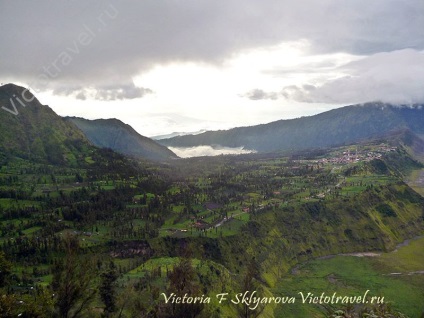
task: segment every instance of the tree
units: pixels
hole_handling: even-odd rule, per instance
[[[6,258],[4,252],[2,251],[0,251],[0,288],[5,287],[7,283],[7,280],[11,273],[12,265]]]
[[[118,273],[115,264],[111,261],[106,271],[102,272],[100,276],[101,280],[101,284],[99,289],[101,298],[105,306],[104,315],[105,317],[109,317],[111,313],[116,312],[116,296],[115,283],[118,278]]]
[[[140,310],[136,304],[141,301],[140,296],[137,292],[132,284],[128,284],[123,291],[118,294],[116,300],[116,310],[117,312],[116,317],[119,318],[126,317],[123,311],[128,311],[131,317],[135,317],[140,316],[146,312],[141,310]]]
[[[259,266],[254,257],[249,262],[245,275],[242,282],[242,291],[245,292],[249,291],[250,292],[256,291],[258,287],[257,284],[257,279],[259,276],[260,271],[259,270]],[[265,308],[263,304],[259,306],[254,310],[252,310],[248,307],[251,305],[243,303],[239,308],[238,306],[239,317],[242,318],[259,317]]]
[[[18,309],[16,305],[18,301],[15,296],[15,295],[2,294],[0,297],[0,317],[4,317],[6,318],[11,317],[15,317],[19,314]]]
[[[170,283],[166,294],[170,295],[174,293],[179,296],[187,295],[193,297],[202,295],[200,287],[198,283],[196,274],[192,266],[191,259],[183,256],[168,275],[169,283]],[[193,318],[198,316],[202,312],[204,305],[200,303],[192,304],[183,304],[170,303],[164,304],[159,308],[159,317],[168,318]]]
[[[96,295],[96,290],[94,287],[94,282],[96,275],[95,261],[86,257],[82,257],[78,255],[79,245],[78,239],[74,236],[68,236],[64,240],[66,255],[62,262],[57,262],[53,268],[53,278],[52,287],[55,293],[56,300],[55,305],[57,313],[61,318],[75,318],[80,317],[86,311]]]
[[[34,290],[29,295],[28,293],[22,294],[4,294],[0,296],[0,317],[4,318],[25,317],[30,317],[35,318],[40,317],[52,317],[53,302],[50,291],[44,288],[39,288],[41,289]]]

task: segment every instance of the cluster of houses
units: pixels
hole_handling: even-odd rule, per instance
[[[354,151],[348,150],[339,153],[335,156],[330,158],[325,158],[318,160],[318,163],[324,164],[328,163],[337,164],[346,164],[358,162],[367,162],[376,159],[380,159],[385,153],[395,151],[398,149],[395,147],[391,147],[382,143],[378,148],[373,151],[362,150],[355,149]]]

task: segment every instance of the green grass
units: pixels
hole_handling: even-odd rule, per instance
[[[115,186],[113,185],[104,185],[100,187],[102,190],[114,190],[115,188]]]
[[[91,156],[87,156],[86,158],[85,156],[85,162],[89,164],[94,164],[95,162],[92,158]]]
[[[186,206],[181,205],[177,205],[173,207],[173,212],[178,213],[184,212],[183,211],[185,207]]]
[[[0,206],[5,209],[12,207],[30,207],[34,206],[36,207],[40,206],[40,202],[27,200],[18,200],[6,198],[0,198]]]
[[[322,310],[316,305],[302,304],[299,292],[310,292],[316,295],[321,295],[324,291],[328,296],[335,292],[339,295],[362,295],[366,290],[370,290],[369,296],[384,296],[384,301],[392,303],[394,308],[412,317],[419,317],[424,308],[424,274],[408,275],[409,272],[424,270],[424,238],[412,242],[407,246],[402,247],[396,252],[387,253],[375,258],[362,258],[350,256],[339,256],[328,259],[315,260],[300,266],[296,274],[290,274],[283,278],[276,289],[276,294],[280,295],[297,296],[296,303],[277,307],[276,312],[276,317],[306,317],[316,315]],[[404,273],[402,275],[388,275],[396,272]]]
[[[33,227],[32,227],[28,229],[21,231],[26,235],[30,235],[37,231],[41,229],[41,227],[37,226]]]
[[[192,228],[193,220],[187,220],[174,224],[173,223],[174,218],[168,219],[162,227],[159,233],[160,237],[170,236],[175,237],[181,238],[186,237],[198,237],[201,233],[201,235],[205,235],[210,238],[217,238],[230,236],[238,234],[240,232],[240,228],[248,221],[250,217],[248,213],[242,213],[242,214],[235,216],[235,218],[223,223],[222,225],[217,228],[213,227],[206,231],[206,235],[204,232],[200,232],[196,229]],[[204,219],[205,221],[209,222],[212,217]],[[231,212],[228,214],[231,215]]]
[[[408,178],[409,180],[408,184],[417,192],[423,196],[424,196],[424,182],[422,181],[424,177],[424,169],[420,169],[422,170],[416,170],[412,171]]]
[[[161,258],[157,258],[149,259],[149,260],[138,267],[128,272],[128,273],[124,275],[127,276],[131,278],[144,276],[145,272],[150,271],[159,267],[161,267],[161,271],[166,274],[166,268],[172,269],[174,265],[178,262],[179,258],[175,257],[174,258],[170,257],[163,257]]]

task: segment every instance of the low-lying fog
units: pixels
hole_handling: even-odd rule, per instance
[[[202,145],[204,146],[188,147],[167,147],[172,151],[178,156],[182,158],[198,157],[205,156],[231,155],[242,154],[254,153],[255,151],[251,150],[247,150],[242,147],[230,148],[231,147],[214,146]]]

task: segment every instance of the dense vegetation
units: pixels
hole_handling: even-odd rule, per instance
[[[390,132],[408,129],[416,134],[424,134],[424,111],[419,104],[412,107],[400,107],[378,103],[370,103],[363,105],[349,106],[332,110],[313,116],[287,120],[282,120],[257,126],[236,128],[223,131],[210,131],[197,135],[182,136],[160,140],[163,145],[178,147],[190,147],[202,145],[217,145],[231,147],[242,147],[262,152],[285,151],[344,145],[384,135]]]
[[[88,120],[83,118],[73,117],[67,117],[66,119],[74,124],[80,129],[81,129],[90,141],[95,145],[102,148],[109,148],[122,154],[146,158],[152,160],[161,160],[177,158],[175,154],[167,148],[148,138],[140,135],[130,126],[116,119],[108,119]]]
[[[399,248],[398,258],[386,253],[394,250],[400,242],[424,234],[424,198],[403,181],[414,171],[421,171],[423,166],[410,156],[418,143],[414,136],[382,139],[336,148],[303,151],[284,155],[276,153],[194,158],[160,163],[125,157],[110,150],[94,148],[71,123],[67,123],[44,106],[36,104],[26,106],[20,115],[3,114],[3,126],[13,131],[15,122],[23,132],[14,132],[23,142],[14,141],[14,136],[3,137],[0,160],[0,317],[161,317],[297,317],[306,315],[319,317],[354,316],[358,314],[417,317],[423,310],[422,243]],[[291,297],[299,291],[319,293],[336,290],[347,295],[361,294],[367,289],[373,289],[370,297],[384,295],[387,303],[352,308],[338,304],[299,306],[299,295],[296,304],[259,304],[220,302],[216,295],[228,293],[228,297],[253,290],[258,297]],[[338,257],[320,261],[323,256],[359,252],[382,253],[378,261]],[[47,150],[49,143],[43,123],[26,125],[46,116],[50,114],[48,127],[55,130],[53,142],[59,147],[54,156]],[[28,144],[37,135],[44,153],[36,157]],[[172,300],[186,295],[199,298],[196,303],[177,303]],[[389,274],[398,271],[413,274],[395,278]],[[368,286],[364,275],[375,275]]]
[[[86,158],[85,164],[77,168],[59,166],[3,156],[0,177],[0,203],[2,264],[4,276],[2,286],[8,295],[1,307],[14,313],[48,311],[62,317],[93,315],[132,317],[139,313],[146,316],[171,317],[187,317],[189,313],[197,317],[223,317],[259,315],[271,316],[275,306],[260,306],[254,311],[240,305],[219,305],[215,299],[209,304],[177,306],[164,303],[164,296],[178,291],[199,296],[254,289],[262,295],[273,295],[274,289],[292,266],[323,255],[364,251],[390,251],[400,242],[423,232],[423,198],[401,181],[402,173],[395,163],[409,169],[420,169],[420,164],[410,158],[403,149],[379,143],[355,146],[355,156],[352,147],[340,148],[311,157],[268,155],[227,156],[182,160],[162,164],[132,161],[107,150],[97,150]],[[15,301],[22,301],[30,306],[10,306]],[[187,283],[179,285],[182,278]],[[73,296],[67,295],[73,289]]]
[[[13,155],[22,158],[38,162],[49,163],[57,165],[76,166],[83,164],[84,160],[83,153],[87,153],[94,148],[90,144],[81,131],[77,129],[74,125],[63,120],[48,107],[41,105],[37,99],[28,91],[23,88],[10,84],[8,84],[0,87],[0,105],[3,107],[0,112],[0,151],[3,156]]]

